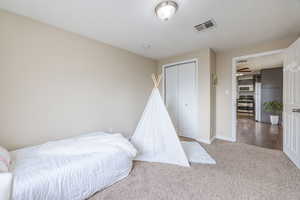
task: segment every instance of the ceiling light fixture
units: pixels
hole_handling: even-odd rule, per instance
[[[151,48],[151,44],[143,43],[142,46],[143,49],[147,50]]]
[[[164,21],[166,21],[170,19],[176,12],[178,8],[178,4],[176,2],[172,1],[164,1],[160,3],[155,7],[155,12],[157,16],[157,17]]]

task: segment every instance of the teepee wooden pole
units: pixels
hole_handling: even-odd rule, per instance
[[[161,81],[162,75],[163,74],[159,74],[157,80],[157,87],[158,87]]]
[[[152,73],[152,77],[151,75],[155,88],[156,87],[157,89],[161,81],[162,76],[160,73],[160,76],[159,74],[157,78],[154,73],[153,75]]]
[[[152,79],[155,87],[157,87],[157,80],[155,74],[152,74]]]

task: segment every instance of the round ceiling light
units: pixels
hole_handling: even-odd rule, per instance
[[[165,21],[169,20],[176,12],[178,8],[178,4],[176,2],[172,1],[163,1],[156,6],[155,11],[156,14],[158,18]]]

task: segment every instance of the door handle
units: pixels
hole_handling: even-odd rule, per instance
[[[296,113],[300,113],[300,109],[292,109],[292,112]]]

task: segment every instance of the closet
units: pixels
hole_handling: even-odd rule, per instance
[[[196,61],[191,61],[178,64],[171,65],[165,66],[164,71],[164,100],[169,113],[173,123],[179,135],[182,136],[196,139],[199,135],[197,125],[197,114],[198,110],[197,101],[197,65]]]

